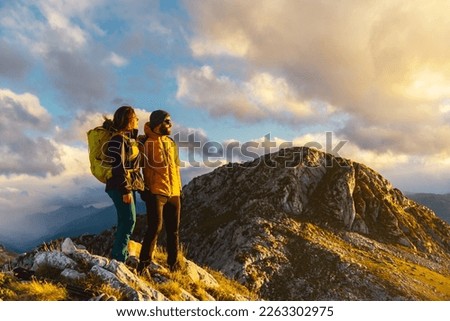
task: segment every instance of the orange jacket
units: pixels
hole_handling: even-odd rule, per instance
[[[152,194],[155,194],[167,196],[180,196],[182,187],[178,153],[178,149],[176,144],[169,136],[162,136],[150,131],[144,146],[145,162],[143,170],[145,184]]]

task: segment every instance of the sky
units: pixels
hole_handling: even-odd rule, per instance
[[[353,0],[331,1],[301,0],[156,1],[148,0],[18,0],[14,1],[0,0],[0,218],[3,229],[32,213],[49,211],[65,205],[105,206],[111,203],[104,191],[104,186],[90,174],[86,138],[87,130],[101,124],[103,115],[111,116],[120,105],[132,105],[138,114],[141,131],[152,110],[163,109],[171,113],[178,141],[187,141],[190,134],[201,146],[194,155],[181,150],[183,160],[195,157],[195,162],[186,161],[182,171],[184,185],[194,176],[211,171],[216,165],[240,158],[218,157],[205,164],[205,146],[209,156],[220,156],[220,146],[242,146],[249,141],[260,146],[269,139],[277,144],[311,145],[367,165],[380,173],[403,192],[450,193],[450,72],[450,3],[446,0]]]

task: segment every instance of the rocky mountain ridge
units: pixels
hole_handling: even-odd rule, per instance
[[[427,208],[407,198],[379,174],[364,165],[304,147],[295,147],[270,154],[243,164],[229,164],[191,181],[184,189],[182,236],[192,260],[219,270],[229,277],[236,279],[267,300],[449,300],[450,294],[450,227]]]
[[[440,217],[448,223],[450,224],[450,194],[444,194],[422,193],[411,193],[406,196],[411,199],[415,200],[417,202],[426,206],[432,210]]]

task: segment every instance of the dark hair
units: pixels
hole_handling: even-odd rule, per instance
[[[161,110],[155,110],[150,114],[149,121],[149,126],[152,130],[160,124],[163,123],[164,119],[168,116],[170,116],[170,115],[167,111]]]
[[[129,106],[122,106],[116,110],[114,114],[113,119],[112,121],[104,116],[105,120],[103,124],[103,127],[109,130],[120,131],[120,130],[124,130],[129,124],[131,119],[135,114],[133,107]]]

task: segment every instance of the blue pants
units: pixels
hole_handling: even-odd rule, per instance
[[[110,196],[114,203],[117,213],[118,220],[116,233],[112,249],[111,256],[114,259],[121,262],[125,262],[128,256],[128,243],[135,226],[136,222],[136,204],[135,206],[136,199],[134,191],[133,194],[133,201],[129,204],[124,203],[122,198],[122,194],[117,190],[113,189],[107,191],[108,195]]]

